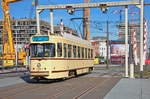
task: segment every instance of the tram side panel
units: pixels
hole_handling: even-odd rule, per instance
[[[68,76],[68,72],[67,69],[68,69],[66,65],[67,63],[65,61],[61,60],[40,60],[42,61],[35,60],[31,60],[31,64],[32,68],[31,66],[30,71],[32,77],[41,77],[49,79],[54,79],[67,77]],[[40,63],[40,67],[39,65]]]
[[[69,67],[68,70],[75,70],[77,74],[80,74],[89,72],[89,68],[92,67],[93,67],[93,60],[84,60],[80,59],[78,60],[68,60],[67,68],[68,67]]]
[[[64,60],[55,60],[53,61],[52,62],[52,67],[51,71],[50,78],[54,79],[57,78],[64,78],[68,77],[68,65],[67,67],[68,62]]]

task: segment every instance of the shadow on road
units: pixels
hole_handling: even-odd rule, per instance
[[[29,75],[27,75],[19,77],[26,82],[28,83],[39,84],[48,84],[52,83],[61,82],[69,79],[43,79],[45,78],[41,79],[37,79],[39,80],[33,78],[31,79]]]

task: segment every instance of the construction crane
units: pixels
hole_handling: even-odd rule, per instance
[[[15,65],[16,54],[15,51],[13,39],[13,36],[11,24],[11,20],[9,10],[9,4],[12,3],[17,2],[22,0],[1,0],[1,2],[3,13],[3,26],[2,39],[3,49],[3,53],[1,58],[3,61],[3,66],[11,66]],[[23,52],[20,52],[21,57],[22,56],[21,53]],[[23,53],[24,55],[24,52]]]

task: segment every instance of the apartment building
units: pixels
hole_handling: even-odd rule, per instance
[[[29,19],[23,18],[25,19],[13,19],[12,22],[12,28],[13,36],[14,44],[18,43],[17,44],[22,47],[23,46],[28,43],[29,43],[30,39],[31,36],[36,34],[37,32],[37,28],[36,19]],[[40,20],[40,33],[43,35],[48,35],[46,34],[50,33],[50,25],[49,23],[42,20]],[[64,32],[71,33],[75,35],[77,35],[77,32],[74,30],[68,27],[64,26]],[[3,26],[2,22],[4,21],[0,20],[0,42],[2,45],[2,36]],[[54,26],[54,33],[59,33],[60,31],[60,25],[56,26]]]

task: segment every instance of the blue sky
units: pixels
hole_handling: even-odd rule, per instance
[[[105,25],[104,21],[111,21],[111,24],[109,25],[110,37],[113,41],[113,39],[117,39],[118,35],[118,30],[116,27],[116,21],[119,21],[120,16],[121,15],[112,13],[115,10],[122,10],[125,8],[123,7],[109,7],[108,10],[107,14],[103,14],[100,10],[101,9],[96,8],[92,8],[91,11],[91,21],[96,21],[102,24],[98,24],[99,27],[103,29],[104,30],[100,30],[93,24],[95,23],[91,23],[91,37],[98,36],[106,36],[106,23]],[[10,5],[10,9],[11,17],[18,18],[23,18],[35,17],[35,10],[33,6],[31,5],[32,1],[33,0],[22,0],[22,1],[15,3],[14,3]],[[71,21],[70,22],[70,18],[81,17],[82,17],[83,14],[82,11],[78,11],[73,14],[74,15],[70,15],[65,11],[67,10],[55,10],[54,13],[54,24],[60,24],[60,19],[62,18],[65,25],[73,28],[78,30],[79,32],[81,31],[82,33],[82,27],[81,29],[82,24],[81,20]],[[39,4],[42,5],[47,5],[64,4],[83,3],[83,0],[39,0]],[[45,21],[49,22],[49,11],[47,10],[41,14],[41,19],[45,20]],[[145,17],[148,21],[149,23],[150,19],[150,14],[149,12],[150,6],[146,6],[145,9]],[[122,1],[128,1],[126,0],[90,0],[90,2],[101,2]],[[2,19],[2,11],[0,6],[0,19]],[[150,3],[150,0],[145,0],[145,3]],[[124,15],[122,12],[122,20],[124,20]],[[136,15],[133,16],[135,19],[139,17]],[[138,12],[138,10],[136,9],[132,10],[135,12],[135,11]],[[129,15],[130,21],[131,19],[131,15]],[[134,6],[130,6],[131,9]],[[131,12],[129,9],[129,13]]]

